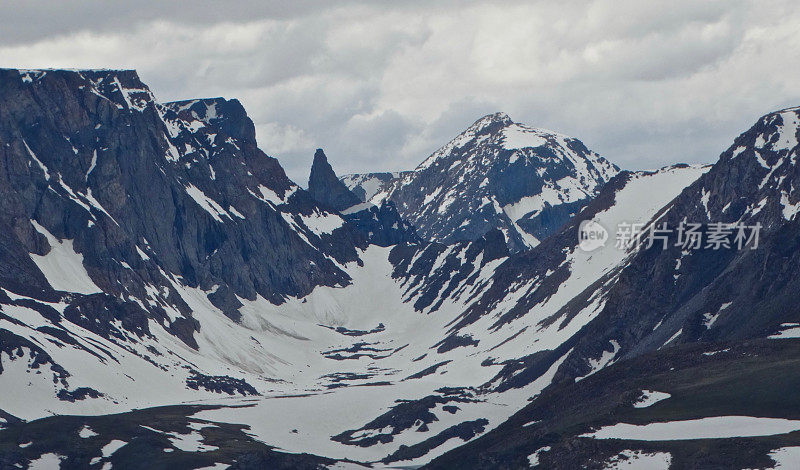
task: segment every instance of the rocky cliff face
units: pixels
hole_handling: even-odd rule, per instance
[[[579,140],[552,132],[515,123],[505,114],[498,113],[483,117],[446,145],[427,158],[418,168],[387,184],[372,198],[373,202],[385,199],[394,201],[402,216],[415,226],[424,239],[449,243],[456,241],[476,239],[495,227],[502,231],[512,251],[520,251],[536,245],[543,239],[556,231],[586,204],[619,170],[612,164],[587,148]]]
[[[237,100],[212,99],[160,104],[133,71],[24,71],[0,69],[0,156],[5,164],[0,172],[0,223],[4,225],[4,264],[16,266],[5,277],[7,289],[26,295],[51,296],[71,285],[48,285],[26,253],[41,257],[44,264],[64,253],[78,260],[78,267],[88,273],[86,293],[99,292],[141,305],[151,316],[167,322],[167,310],[177,309],[181,313],[169,327],[191,345],[194,325],[189,308],[173,292],[170,280],[180,278],[184,283],[214,292],[208,297],[234,318],[241,299],[263,297],[279,304],[287,296],[304,295],[317,285],[346,285],[348,277],[336,264],[358,259],[356,248],[365,242],[338,215],[321,206],[286,177],[278,162],[257,149],[253,124]]]

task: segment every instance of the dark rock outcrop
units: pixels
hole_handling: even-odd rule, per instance
[[[318,148],[315,153],[308,184],[308,190],[312,197],[327,207],[337,211],[342,211],[346,209],[362,202],[360,198],[354,194],[338,179],[323,150]]]
[[[415,227],[401,217],[393,202],[385,201],[379,206],[370,205],[365,209],[356,212],[346,213],[342,216],[357,230],[365,235],[371,244],[385,247],[402,244],[419,244],[423,241],[417,234]]]

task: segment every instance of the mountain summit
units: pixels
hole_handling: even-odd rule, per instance
[[[416,227],[423,238],[446,243],[476,239],[495,227],[502,231],[511,250],[518,251],[535,246],[544,238],[557,230],[588,202],[620,169],[586,147],[581,141],[558,133],[513,122],[506,113],[495,113],[483,117],[431,155],[413,171],[388,183],[372,198],[373,202],[388,199],[395,202],[400,213]]]

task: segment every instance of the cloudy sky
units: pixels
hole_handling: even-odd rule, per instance
[[[0,20],[0,67],[135,68],[161,101],[216,96],[240,99],[256,124],[260,148],[279,159],[292,178],[305,185],[314,149],[323,146],[338,173],[411,169],[482,115],[505,110],[515,121],[572,135],[625,169],[651,168],[675,162],[713,162],[732,139],[768,111],[800,104],[800,13],[795,0],[730,0],[460,1],[250,1],[164,2],[157,0],[126,2],[52,0],[6,4]]]

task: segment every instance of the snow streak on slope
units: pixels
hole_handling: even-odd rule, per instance
[[[31,258],[46,277],[54,289],[83,294],[98,293],[102,291],[91,279],[83,265],[83,258],[80,254],[75,252],[71,240],[59,240],[33,220],[31,223],[38,232],[45,236],[51,248],[50,252],[46,255],[42,256],[31,254]]]
[[[735,437],[768,436],[792,432],[800,430],[800,421],[777,418],[766,418],[743,416],[716,416],[694,420],[650,423],[645,425],[636,425],[621,423],[610,426],[604,427],[597,431],[583,436],[598,439],[619,439],[652,441],[731,438]]]

